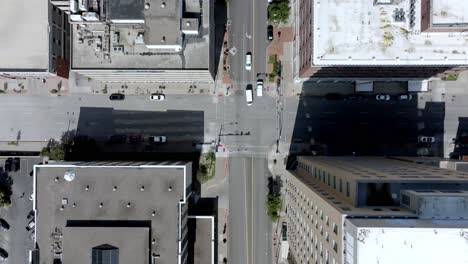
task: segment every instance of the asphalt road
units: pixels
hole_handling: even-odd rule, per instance
[[[267,192],[266,179],[268,179],[266,158],[245,157],[234,157],[229,159],[229,205],[230,209],[229,220],[229,263],[242,264],[267,263],[271,263],[271,222],[266,215],[265,196]]]
[[[93,137],[104,140],[114,134],[142,134],[147,136],[164,134],[171,137],[171,141],[200,142],[210,142],[216,139],[217,131],[218,98],[210,96],[176,95],[166,95],[166,101],[160,102],[152,102],[145,96],[126,96],[125,101],[110,101],[106,95],[74,95],[57,97],[37,95],[33,96],[1,95],[0,100],[0,106],[2,104],[0,133],[2,141],[46,141],[51,138],[59,139],[65,131],[80,129],[79,134],[88,134]]]

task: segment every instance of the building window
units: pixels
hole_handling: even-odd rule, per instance
[[[339,192],[342,192],[342,179],[339,179]]]
[[[336,177],[337,176],[333,175],[333,188],[336,189]]]
[[[113,246],[106,244],[105,244],[92,248],[92,264],[118,264],[119,254],[119,249]]]
[[[348,196],[349,198],[350,194],[350,189],[349,182],[346,182],[346,196]]]
[[[337,234],[337,226],[334,222],[333,224],[333,230],[334,234]]]
[[[328,172],[328,186],[332,185],[331,184],[331,176]]]

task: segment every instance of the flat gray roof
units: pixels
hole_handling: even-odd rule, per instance
[[[129,167],[75,167],[70,165],[36,166],[35,179],[35,206],[37,210],[36,227],[36,239],[40,252],[41,263],[52,263],[53,255],[50,249],[54,243],[53,234],[62,233],[64,237],[58,240],[62,243],[63,257],[70,256],[69,261],[64,263],[77,264],[87,263],[73,257],[74,253],[65,252],[67,244],[69,250],[88,252],[95,246],[88,243],[89,241],[104,242],[113,246],[144,245],[147,259],[153,253],[159,255],[158,263],[162,264],[177,263],[178,247],[178,203],[185,198],[185,188],[188,183],[184,176],[184,163],[177,168],[173,167],[158,168],[133,166]],[[127,238],[128,232],[126,228],[132,229],[139,233],[128,237],[136,243],[115,242],[121,237]],[[65,181],[64,174],[69,170],[75,172],[76,178],[72,181]],[[73,236],[75,227],[81,227],[91,230],[81,233],[78,237]],[[95,238],[91,229],[104,235],[100,238]],[[147,237],[142,233],[142,227],[148,228]],[[124,260],[121,254],[119,263],[131,263]],[[151,240],[156,239],[154,244],[148,243],[148,236]],[[136,255],[141,255],[141,251],[131,251]],[[121,253],[128,249],[121,248]],[[119,166],[118,162],[112,165]],[[135,263],[147,263],[145,262],[131,262]]]
[[[110,20],[143,20],[144,18],[143,12],[144,8],[144,0],[109,0],[110,12]]]
[[[65,227],[63,230],[63,243],[62,247],[63,251],[62,263],[91,263],[91,252],[93,247],[108,244],[114,247],[118,248],[118,252],[119,263],[130,263],[149,264],[149,237],[150,231],[148,227]]]
[[[36,70],[47,71],[49,67],[49,57],[48,8],[49,2],[41,0],[3,0],[1,4],[0,13],[0,34],[1,38],[0,45],[0,70],[17,70],[21,71]]]
[[[148,29],[145,34],[145,43],[148,45],[182,45],[180,20],[181,18],[180,0],[168,0],[164,1],[156,0],[147,1],[150,5],[149,9],[145,9],[144,13],[145,19],[145,27]],[[164,37],[164,42],[161,41]]]

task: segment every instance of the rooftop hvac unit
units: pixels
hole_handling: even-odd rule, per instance
[[[78,4],[79,10],[83,11],[87,11],[88,9],[88,1],[86,0],[78,0]]]
[[[83,15],[83,19],[87,21],[99,21],[99,17],[97,13],[93,12],[84,12]]]
[[[78,5],[77,0],[70,0],[70,10],[72,13],[76,13],[78,10]]]
[[[73,14],[71,15],[70,16],[70,20],[73,21],[83,21],[82,16],[77,14]]]

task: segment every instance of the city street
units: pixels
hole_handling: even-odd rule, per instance
[[[229,238],[230,236],[229,250],[230,254],[229,263],[243,263],[247,264],[262,263],[269,263],[271,260],[271,220],[267,217],[266,212],[265,198],[267,191],[267,178],[269,177],[266,158],[257,158],[245,156],[238,157],[232,157],[229,162],[229,184],[230,188],[229,197],[230,216],[229,221]]]

